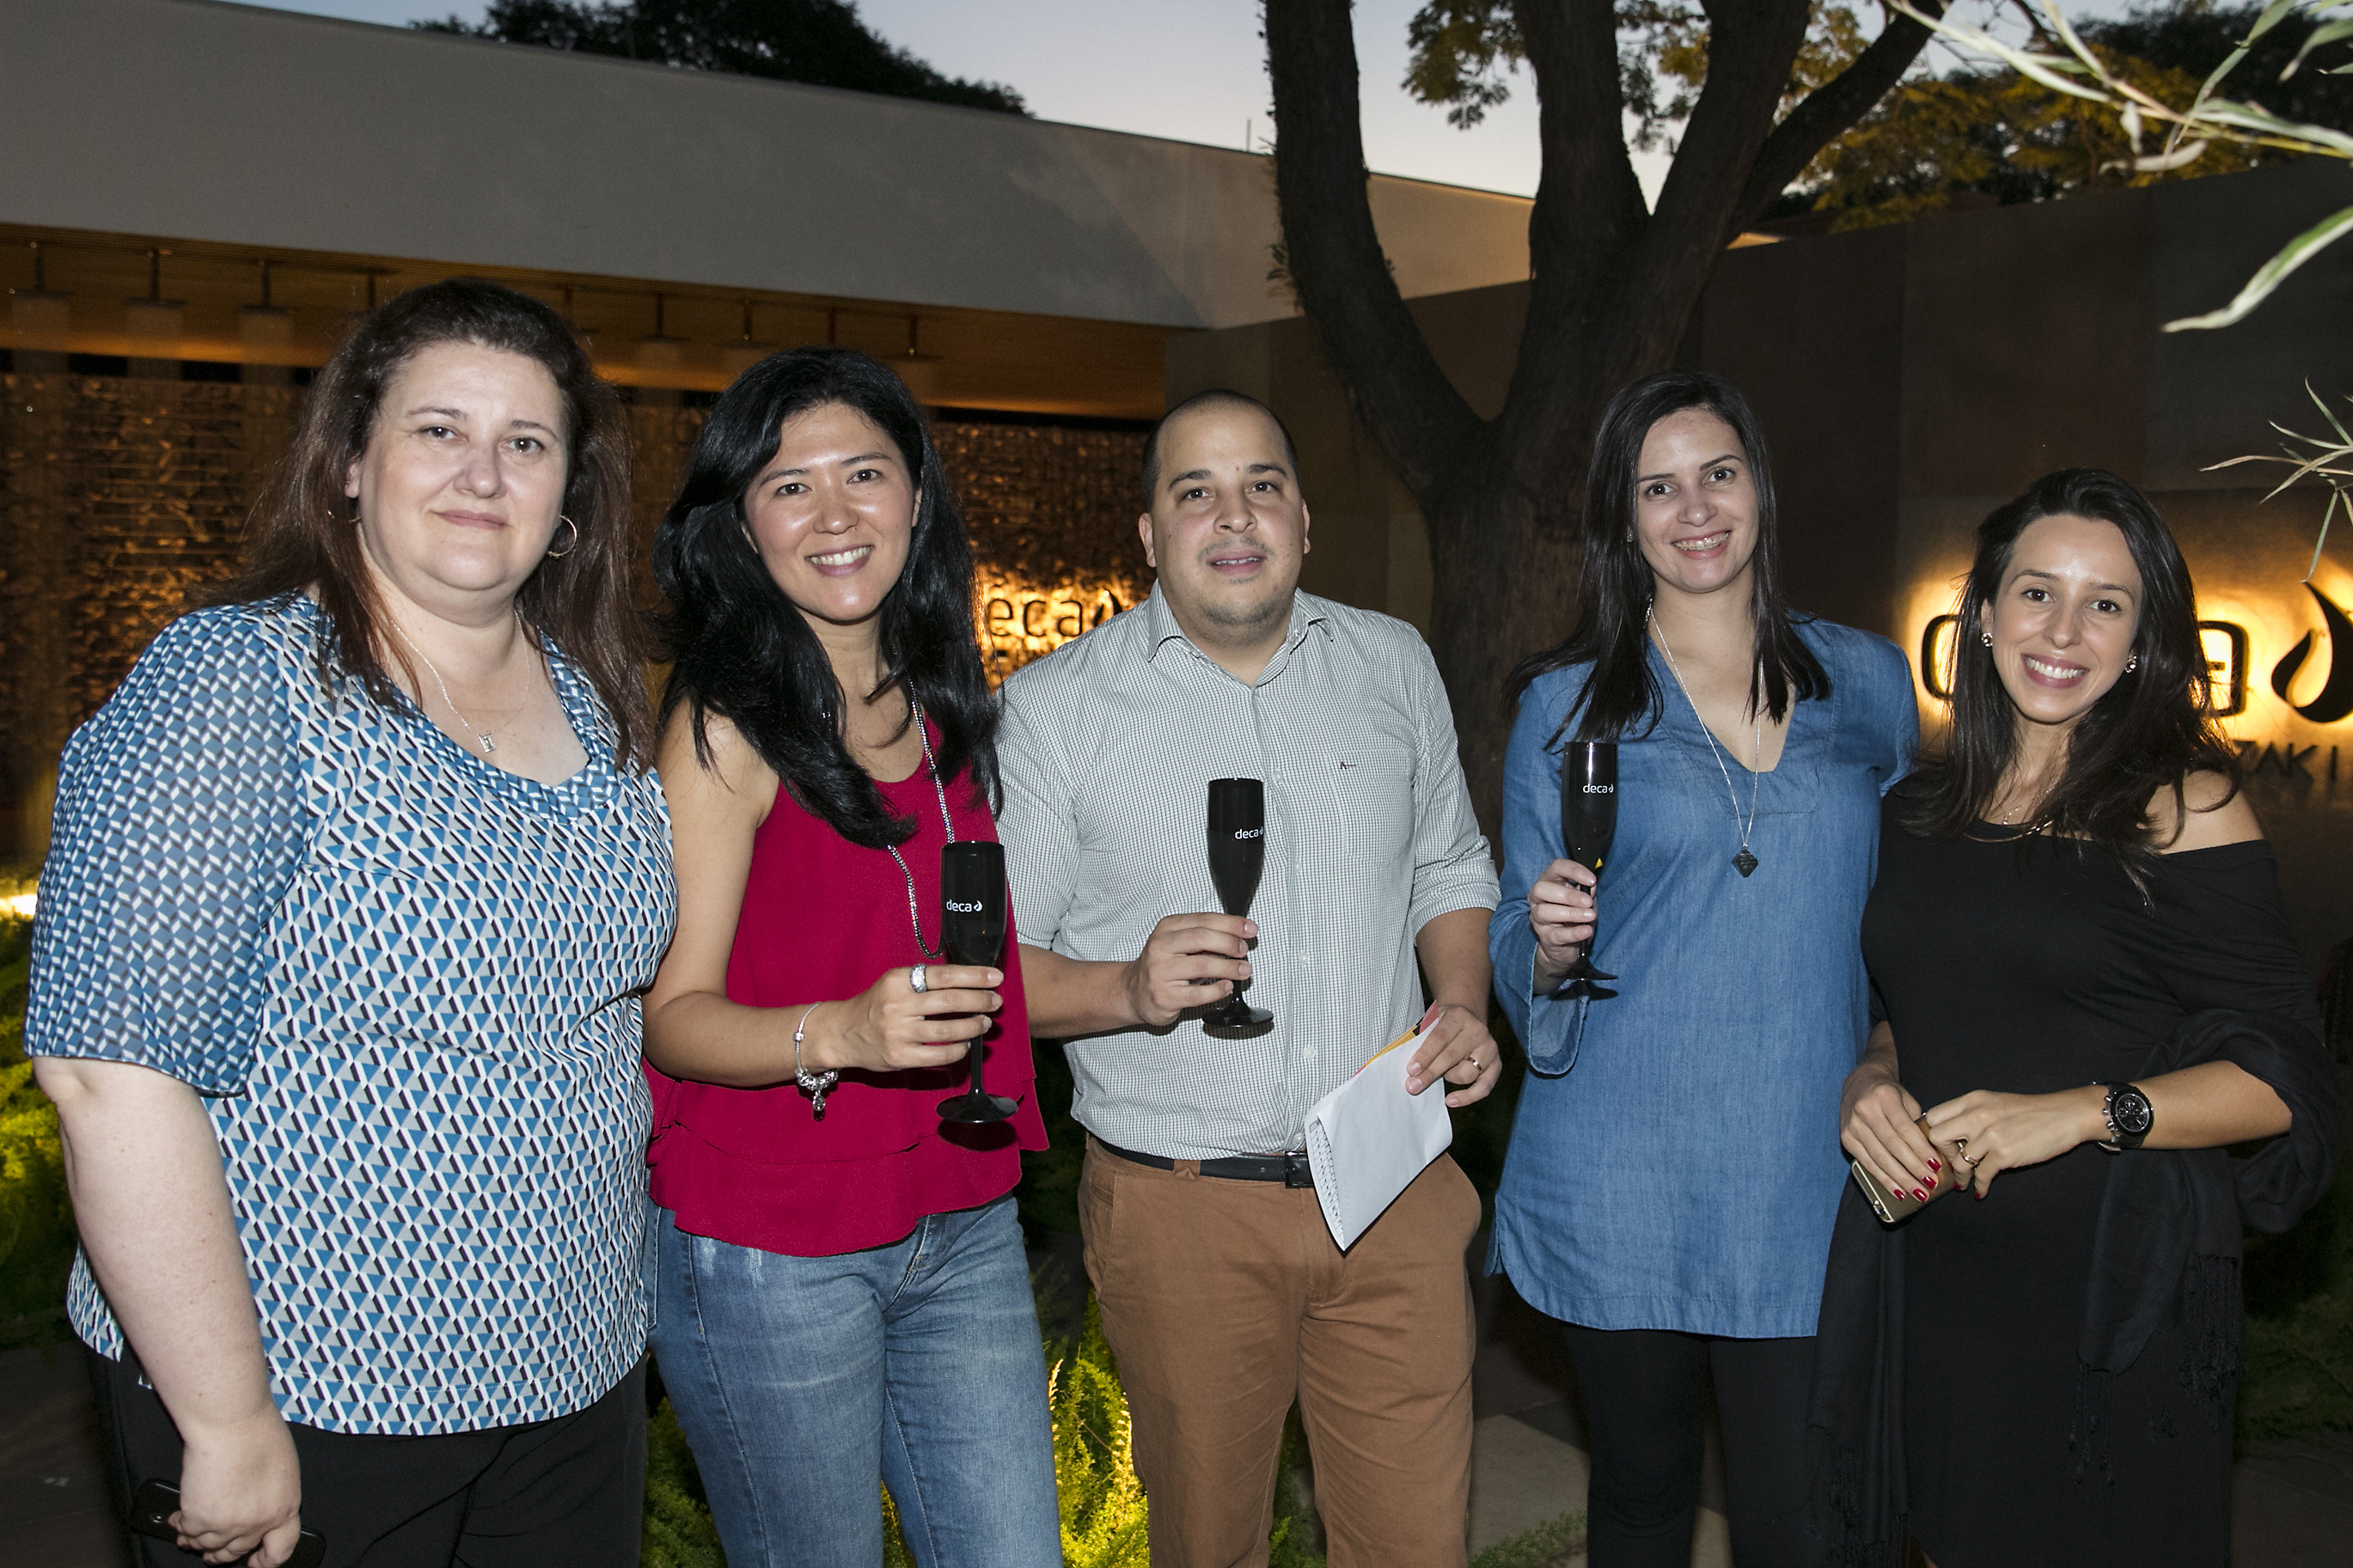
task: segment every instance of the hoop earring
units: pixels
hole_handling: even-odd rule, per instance
[[[559,514],[559,520],[572,529],[571,541],[562,552],[551,549],[546,552],[549,559],[562,559],[573,552],[576,548],[580,538],[578,527],[568,516]]]

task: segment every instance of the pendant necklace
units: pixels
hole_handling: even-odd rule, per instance
[[[1662,630],[1657,626],[1654,613],[1648,616],[1649,629],[1656,640],[1717,763],[1725,782],[1735,821],[1740,829],[1740,846],[1731,862],[1744,879],[1749,877],[1761,863],[1750,849],[1750,839],[1757,814],[1757,786],[1761,773],[1752,765],[1752,792],[1746,819],[1742,819],[1736,793],[1729,777],[1728,767],[1714,736],[1697,710]],[[1762,712],[1756,714],[1755,763],[1761,765]]]
[[[921,705],[909,696],[910,719],[918,731],[926,767],[933,781],[948,843],[957,842],[941,777],[929,742]],[[912,872],[895,844],[884,846],[904,877],[911,922],[918,949],[926,960],[938,961],[945,957],[944,936],[941,949],[935,950],[924,941],[921,926],[916,892]]]
[[[474,733],[481,750],[486,755],[496,752],[497,748],[491,734],[491,727],[478,726],[457,707],[444,679],[435,664],[414,641],[396,617],[391,621],[402,639],[424,664],[435,679],[445,704],[464,729]],[[509,714],[510,721],[515,716]]]

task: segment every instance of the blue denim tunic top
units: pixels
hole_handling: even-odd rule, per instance
[[[1881,637],[1826,622],[1802,619],[1796,629],[1831,679],[1829,699],[1797,703],[1777,767],[1755,776],[1726,751],[1722,763],[1654,647],[1649,658],[1664,701],[1655,729],[1620,746],[1617,834],[1599,884],[1596,964],[1620,976],[1603,995],[1531,996],[1535,946],[1525,897],[1535,878],[1562,853],[1556,731],[1591,669],[1581,664],[1541,676],[1523,696],[1505,763],[1503,896],[1490,929],[1497,992],[1530,1058],[1496,1207],[1490,1266],[1544,1313],[1585,1326],[1760,1338],[1812,1335],[1844,1165],[1836,1120],[1841,1089],[1870,1027],[1859,922],[1875,868],[1882,795],[1907,770],[1918,736],[1911,675],[1903,653]],[[1745,818],[1756,779],[1755,874],[1744,879],[1732,863],[1741,839],[1725,772]]]

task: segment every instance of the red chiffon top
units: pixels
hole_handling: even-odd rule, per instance
[[[819,1122],[794,1081],[751,1090],[675,1079],[646,1065],[652,1097],[651,1196],[689,1233],[789,1256],[828,1256],[890,1244],[908,1236],[925,1216],[980,1205],[1006,1194],[1020,1180],[1019,1150],[1044,1148],[1017,946],[1008,917],[1001,1010],[987,1037],[986,1088],[1018,1100],[1019,1108],[1007,1121],[979,1126],[942,1124],[936,1104],[965,1086],[964,1068],[891,1073],[843,1072]],[[888,851],[851,845],[781,788],[756,837],[727,973],[728,998],[745,1006],[796,1009],[860,994],[886,970],[926,962],[911,928],[905,879]],[[940,849],[945,839],[930,772],[925,766],[903,781],[878,784],[892,811],[919,824],[900,851],[913,877],[924,942],[940,947]],[[994,818],[958,776],[946,788],[957,839],[997,839]]]

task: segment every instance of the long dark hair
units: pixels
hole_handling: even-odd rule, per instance
[[[878,849],[912,837],[916,824],[892,813],[873,781],[851,756],[841,732],[845,695],[818,637],[773,579],[750,541],[743,502],[749,488],[777,450],[783,423],[816,407],[837,404],[867,416],[892,439],[918,488],[908,560],[880,608],[880,651],[887,673],[865,700],[896,683],[922,706],[941,734],[936,761],[943,779],[966,768],[976,796],[997,805],[996,713],[974,638],[972,561],[965,527],[920,411],[901,380],[879,362],[850,350],[810,347],[774,354],[743,373],[713,405],[691,453],[679,493],[659,529],[653,547],[653,577],[671,606],[664,623],[673,663],[659,706],[664,724],[682,704],[691,710],[698,758],[708,764],[707,716],[727,718],[798,802],[849,842]]]
[[[2193,584],[2184,559],[2158,510],[2136,488],[2105,469],[2073,468],[2048,475],[1989,515],[1978,529],[1976,554],[1956,606],[1951,681],[1952,731],[1947,751],[1905,786],[1898,805],[1907,826],[1926,836],[1954,839],[1974,826],[1991,805],[2016,750],[2017,714],[1984,639],[1984,609],[2001,593],[2018,539],[2031,523],[2051,516],[2074,516],[2111,523],[2121,532],[2143,584],[2133,652],[2137,659],[2073,727],[2061,781],[2043,801],[2041,817],[2058,838],[2087,842],[2113,854],[2130,868],[2144,864],[2187,823],[2185,780],[2197,771],[2219,774],[2235,795],[2239,782],[2238,759],[2211,720],[2209,669],[2197,628]],[[2177,802],[2175,832],[2160,842],[2150,811],[2151,798],[2169,785]]]
[[[1654,591],[1652,570],[1642,553],[1635,527],[1641,449],[1652,426],[1674,414],[1697,409],[1714,414],[1732,428],[1746,460],[1757,499],[1757,535],[1750,564],[1757,648],[1749,706],[1780,722],[1793,700],[1822,700],[1832,691],[1829,675],[1797,634],[1778,576],[1778,508],[1765,441],[1748,403],[1731,383],[1706,371],[1677,370],[1650,374],[1619,390],[1602,414],[1588,472],[1577,629],[1565,643],[1525,659],[1509,677],[1507,693],[1515,700],[1537,676],[1588,660],[1593,671],[1553,739],[1576,723],[1578,739],[1606,740],[1649,734],[1662,714],[1662,693],[1647,658],[1648,615]]]
[[[542,561],[518,592],[516,605],[525,625],[574,663],[595,688],[617,726],[617,763],[642,768],[652,761],[652,726],[645,688],[643,625],[631,602],[629,441],[625,412],[559,314],[539,300],[487,280],[457,278],[407,290],[360,319],[314,381],[294,440],[267,484],[249,521],[243,572],[211,597],[214,603],[247,603],[302,592],[314,593],[325,621],[317,656],[322,679],[355,681],[375,701],[398,710],[411,704],[385,668],[379,646],[384,613],[355,527],[357,504],[343,495],[346,473],[365,450],[390,380],[411,356],[442,342],[462,342],[527,356],[547,369],[562,397],[567,470],[560,510],[578,530],[573,548]]]

